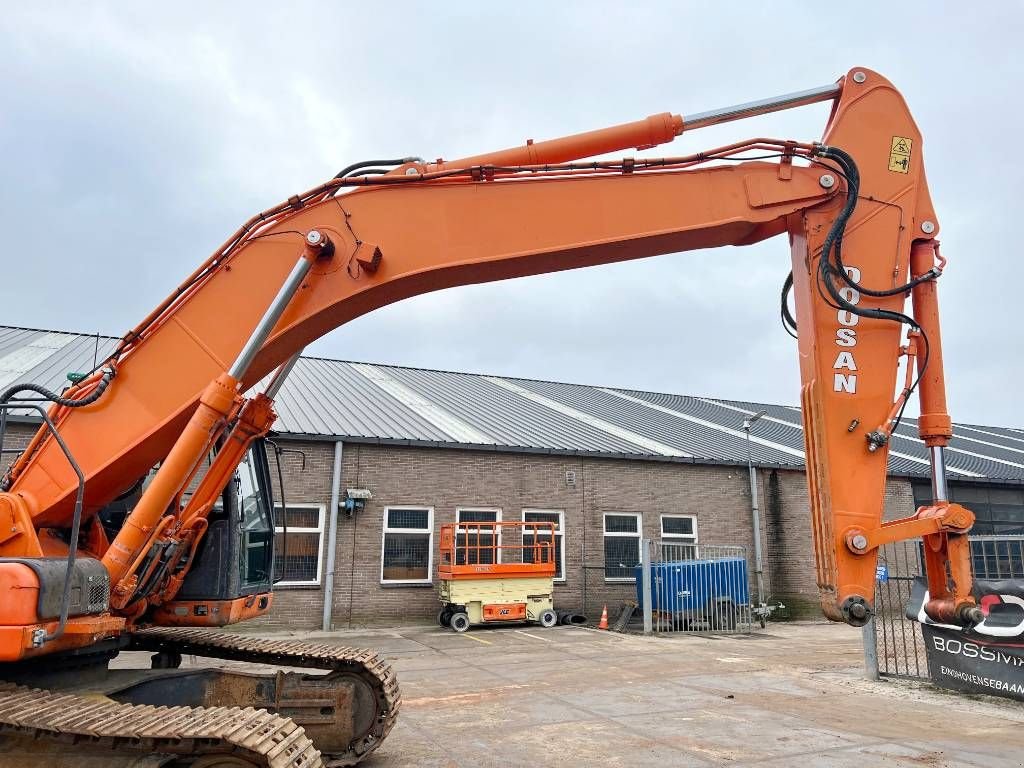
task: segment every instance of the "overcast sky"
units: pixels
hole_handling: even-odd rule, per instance
[[[354,160],[383,156],[456,157],[668,112],[685,114],[824,84],[857,65],[878,69],[903,91],[923,132],[929,179],[950,264],[941,284],[947,378],[954,420],[1024,427],[1018,406],[1023,375],[1017,317],[1021,240],[1020,155],[1023,7],[1020,3],[628,3],[518,2],[502,12],[481,3],[17,3],[0,14],[0,88],[2,324],[118,335],[134,325],[248,216],[320,182]],[[331,333],[308,350],[327,357],[796,404],[799,383],[795,344],[777,322],[777,295],[790,260],[786,240],[780,237],[754,247],[720,249],[439,292],[379,310]],[[752,136],[819,139],[828,110],[820,105],[684,135],[667,152],[681,154]]]

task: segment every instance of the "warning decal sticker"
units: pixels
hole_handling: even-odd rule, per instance
[[[891,171],[905,174],[909,172],[909,168],[912,151],[913,142],[911,138],[896,136],[892,137],[888,169]]]

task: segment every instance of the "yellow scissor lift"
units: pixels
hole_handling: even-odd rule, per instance
[[[549,522],[464,522],[442,525],[440,534],[439,597],[442,607],[438,617],[439,624],[463,633],[471,626],[488,623],[532,622],[545,627],[555,626],[558,619],[553,607],[553,581],[556,571],[554,524]]]

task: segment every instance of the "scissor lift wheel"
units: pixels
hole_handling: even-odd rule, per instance
[[[553,627],[557,624],[558,618],[556,612],[553,610],[549,609],[541,612],[538,618],[538,622],[542,627],[547,628]]]
[[[453,614],[452,614],[449,620],[449,625],[455,632],[460,633],[466,632],[470,626],[470,622],[468,614],[464,612],[458,612]]]

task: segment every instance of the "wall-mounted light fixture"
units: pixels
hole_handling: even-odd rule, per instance
[[[367,500],[372,499],[372,494],[368,489],[354,488],[348,488],[346,491],[346,497],[343,502],[342,506],[348,516],[352,516],[354,513],[363,509]]]

